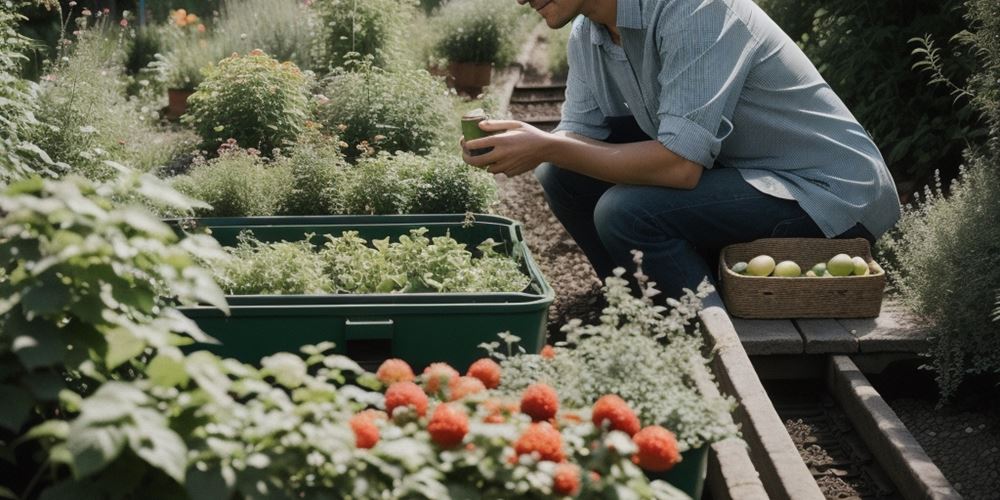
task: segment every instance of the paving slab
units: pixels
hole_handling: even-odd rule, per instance
[[[762,320],[731,318],[732,323],[747,354],[752,356],[761,355],[786,354],[796,354],[804,352],[804,343],[802,337],[791,320]]]
[[[859,348],[859,339],[835,319],[797,319],[793,322],[797,327],[804,340],[804,352],[808,354],[822,354],[826,353],[851,354],[858,352]]]
[[[761,482],[760,478],[749,457],[747,443],[739,438],[730,438],[711,444],[706,484],[713,500],[765,500],[769,498]]]
[[[837,320],[847,331],[858,339],[860,352],[926,352],[928,346],[927,337],[927,327],[905,309],[903,305],[894,301],[883,301],[881,312],[878,317],[869,319],[841,319]]]
[[[960,499],[961,497],[911,434],[896,414],[849,357],[837,355],[830,357],[827,383],[830,390],[883,469],[890,477],[905,499]]]

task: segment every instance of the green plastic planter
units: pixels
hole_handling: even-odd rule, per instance
[[[698,448],[689,450],[681,453],[682,461],[668,471],[659,473],[646,472],[647,477],[651,480],[662,480],[677,488],[696,500],[701,498],[707,473],[709,445],[705,444]]]
[[[196,322],[206,333],[220,341],[220,345],[195,344],[190,350],[202,349],[250,363],[277,352],[297,352],[302,345],[333,341],[339,351],[371,369],[389,356],[404,359],[419,370],[431,362],[444,361],[462,371],[485,353],[478,344],[498,340],[498,332],[509,331],[521,338],[521,347],[536,354],[544,344],[548,309],[555,296],[537,267],[524,243],[520,224],[510,219],[489,215],[476,215],[468,224],[464,215],[444,215],[264,217],[186,219],[184,223],[207,229],[222,245],[234,245],[240,232],[248,229],[261,241],[300,240],[312,233],[314,243],[321,244],[326,234],[340,235],[345,230],[355,230],[365,239],[396,238],[416,228],[427,227],[429,236],[449,235],[472,248],[490,237],[503,244],[503,251],[519,260],[531,283],[524,291],[513,293],[447,293],[307,295],[257,295],[229,296],[230,316],[210,306],[184,307],[180,310]],[[177,227],[179,220],[168,221]]]

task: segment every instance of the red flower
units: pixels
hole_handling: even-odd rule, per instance
[[[432,440],[441,447],[450,448],[462,442],[469,429],[469,423],[467,415],[461,410],[442,403],[437,406],[432,416],[427,428]]]
[[[561,434],[547,422],[542,422],[538,423],[532,423],[517,440],[514,445],[515,452],[519,455],[538,453],[540,460],[547,460],[555,462],[562,462],[564,459]]]
[[[446,363],[441,362],[437,363],[433,363],[426,367],[423,373],[425,380],[425,387],[428,393],[435,394],[443,387],[448,385],[452,379],[458,378],[460,375],[456,370]]]
[[[536,422],[551,419],[557,414],[559,406],[559,401],[558,396],[554,389],[546,384],[542,383],[537,383],[528,387],[522,395],[520,406],[520,410],[531,417]]]
[[[556,466],[553,478],[553,493],[560,495],[569,496],[577,494],[580,489],[580,471],[577,465],[569,463],[562,463]]]
[[[640,428],[640,423],[636,415],[624,400],[618,396],[614,395],[604,395],[595,404],[593,408],[592,417],[593,424],[598,427],[602,427],[605,421],[608,421],[610,429],[622,431],[632,436],[636,434]]]
[[[349,422],[351,428],[355,435],[356,443],[356,447],[360,449],[369,449],[375,446],[379,440],[379,431],[372,415],[366,412],[362,412],[353,416]]]
[[[638,453],[632,457],[633,462],[648,471],[659,472],[668,470],[675,466],[681,459],[676,439],[673,433],[658,425],[652,425],[644,428],[632,437],[638,448]]]
[[[395,409],[399,407],[413,407],[419,416],[424,416],[428,405],[428,397],[419,386],[412,382],[398,382],[391,385],[386,392],[385,397],[385,404],[387,413],[392,416]]]
[[[466,376],[452,379],[449,385],[449,390],[450,400],[454,401],[462,399],[469,395],[484,391],[487,389],[481,380],[473,377]]]
[[[409,364],[401,359],[392,358],[384,361],[379,367],[377,371],[376,376],[383,384],[390,385],[396,382],[413,381],[415,376]]]
[[[546,344],[542,349],[540,354],[543,358],[548,359],[554,359],[556,355],[555,349],[550,345]]]
[[[487,358],[483,358],[474,362],[468,369],[467,375],[478,379],[483,382],[486,388],[490,389],[494,389],[499,386],[501,377],[501,369],[500,365],[491,359]]]

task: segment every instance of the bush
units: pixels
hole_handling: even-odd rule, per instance
[[[324,80],[323,95],[315,106],[315,116],[326,128],[339,134],[340,139],[350,145],[344,150],[347,157],[355,158],[371,150],[391,152],[402,151],[427,154],[434,146],[442,145],[444,128],[449,121],[458,121],[459,117],[453,115],[453,107],[445,84],[423,70],[403,70],[385,71],[365,63],[359,63],[357,71],[337,70]]]
[[[834,90],[873,137],[883,154],[897,182],[911,181],[915,188],[929,181],[935,168],[943,170],[946,178],[955,177],[967,142],[981,142],[984,134],[979,114],[964,98],[957,101],[947,88],[929,87],[927,74],[912,69],[916,58],[909,55],[916,46],[911,39],[928,35],[936,39],[946,39],[963,30],[963,0],[934,1],[930,0],[873,2],[862,0],[759,0],[759,4],[799,44]],[[972,52],[956,47],[954,64],[949,65],[948,76],[956,81],[963,82],[975,64]]]
[[[188,22],[188,14],[182,9],[171,13],[171,21],[168,25],[158,28],[159,34],[163,52],[155,56],[156,60],[151,64],[159,73],[159,77],[167,88],[194,90],[204,79],[204,71],[232,52],[226,52],[227,47],[219,43],[201,22],[195,18]]]
[[[222,6],[221,15],[213,29],[213,44],[217,44],[224,48],[224,54],[239,53],[247,53],[254,49],[261,49],[279,62],[290,61],[303,70],[314,69],[311,45],[317,35],[319,27],[314,10],[305,5],[301,0],[228,0]]]
[[[318,17],[320,29],[315,39],[313,56],[316,63],[316,70],[323,74],[343,65],[358,55],[371,58],[375,66],[387,67],[394,58],[397,47],[407,42],[401,39],[405,24],[416,14],[416,0],[316,0],[313,5]]]
[[[317,137],[312,140],[296,145],[288,158],[282,160],[292,176],[292,183],[278,211],[282,215],[315,215],[339,213],[338,201],[346,173],[346,163],[336,143],[332,140]]]
[[[570,23],[560,29],[555,31],[549,31],[548,68],[555,78],[565,79],[568,73],[568,43],[573,24]]]
[[[486,212],[496,199],[496,187],[491,175],[482,170],[467,165],[459,159],[441,155],[422,157],[407,153],[393,155],[381,154],[374,157],[361,159],[348,173],[340,196],[339,207],[342,212],[352,214],[442,213]]]
[[[101,26],[81,32],[72,53],[63,59],[43,80],[38,97],[38,118],[45,126],[37,128],[32,140],[55,160],[73,165],[75,172],[92,179],[102,180],[117,174],[105,164],[106,160],[113,159],[143,171],[148,171],[168,163],[173,156],[193,146],[187,134],[163,133],[155,126],[159,118],[156,111],[125,97],[126,84],[122,62],[124,55],[125,31]]]
[[[257,49],[244,56],[234,54],[206,72],[206,79],[189,98],[189,112],[182,118],[185,123],[192,125],[203,139],[203,147],[213,150],[231,137],[242,147],[256,148],[270,155],[274,149],[294,143],[304,128],[308,111],[308,78],[291,62],[280,63]]]
[[[437,15],[432,21],[432,31],[440,35],[434,47],[438,55],[452,62],[475,63],[491,63],[502,67],[514,59],[519,46],[522,14],[527,10],[520,7],[514,2],[497,2],[493,0],[450,0],[440,8]]]
[[[277,214],[283,200],[292,188],[293,176],[284,163],[268,164],[257,155],[238,148],[226,148],[214,159],[197,163],[187,175],[174,178],[173,184],[177,190],[212,206],[197,209],[195,213],[200,216],[227,217],[254,216],[268,216]]]

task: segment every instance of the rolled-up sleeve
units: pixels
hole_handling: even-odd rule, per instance
[[[660,55],[663,65],[658,78],[660,93],[658,140],[668,149],[682,157],[708,168],[712,167],[721,150],[721,143],[734,130],[730,117],[752,63],[752,59],[758,44],[748,28],[729,9],[724,2],[704,2],[691,11],[681,12],[669,23],[661,23],[658,35]]]
[[[554,131],[566,131],[576,133],[597,140],[605,140],[610,134],[610,128],[594,94],[593,86],[588,80],[583,47],[582,43],[589,43],[580,23],[576,23],[573,28],[567,48],[569,67],[565,97],[561,112],[561,121]]]

